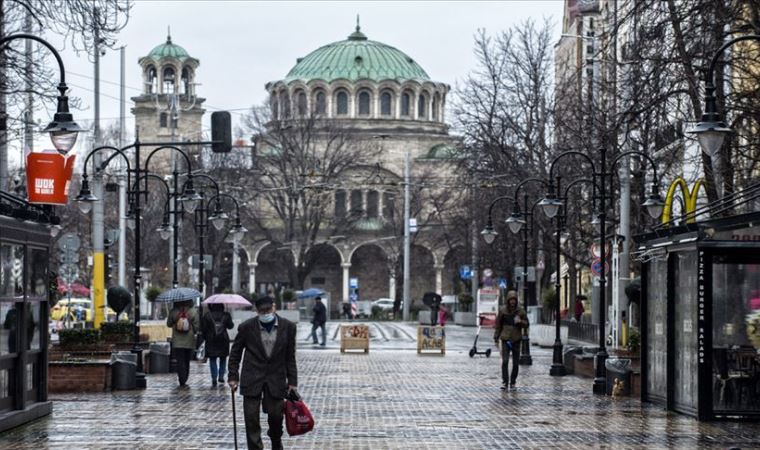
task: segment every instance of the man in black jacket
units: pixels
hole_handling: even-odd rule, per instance
[[[269,436],[272,442],[272,449],[282,449],[283,419],[284,399],[290,391],[295,391],[297,387],[297,370],[295,354],[296,342],[296,325],[289,321],[275,314],[275,307],[272,297],[260,297],[255,303],[258,316],[248,320],[239,325],[238,332],[231,349],[229,360],[229,385],[234,392],[240,385],[240,392],[244,399],[243,406],[247,439],[249,449],[263,449],[259,416],[263,399],[264,411],[268,414]],[[240,371],[240,363],[245,349],[245,358]]]
[[[326,331],[325,326],[327,318],[326,309],[325,305],[321,302],[321,297],[317,296],[315,300],[315,304],[312,310],[313,313],[312,328],[311,336],[314,344],[318,344],[316,330],[321,327],[322,341],[320,345],[325,347],[326,343]]]

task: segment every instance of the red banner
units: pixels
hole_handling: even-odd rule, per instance
[[[56,151],[30,152],[26,158],[27,190],[29,203],[66,205],[68,201],[68,190],[74,167],[75,155],[64,156]]]

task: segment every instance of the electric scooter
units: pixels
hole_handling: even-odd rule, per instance
[[[483,319],[483,315],[478,317],[479,321],[478,327],[473,347],[469,350],[469,355],[471,358],[475,355],[485,355],[488,359],[491,354],[491,348],[488,348],[484,351],[478,351],[477,346],[478,341],[481,328]]]

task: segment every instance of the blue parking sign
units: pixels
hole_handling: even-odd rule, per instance
[[[467,280],[472,278],[472,271],[470,266],[468,265],[463,265],[461,266],[460,267],[460,278],[463,280]]]

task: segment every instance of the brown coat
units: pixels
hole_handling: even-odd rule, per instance
[[[521,341],[522,337],[522,330],[529,325],[527,316],[524,310],[518,306],[510,310],[508,306],[504,306],[500,310],[497,316],[495,325],[494,340],[510,341],[514,343]],[[516,326],[514,323],[515,319],[519,317],[520,321]]]
[[[271,355],[267,358],[261,338],[261,327],[259,319],[255,317],[246,321],[239,325],[237,334],[231,349],[229,360],[229,381],[239,381],[240,393],[244,396],[256,396],[260,395],[266,383],[270,396],[280,399],[285,398],[289,385],[297,386],[296,345],[296,325],[278,315],[277,334]]]

